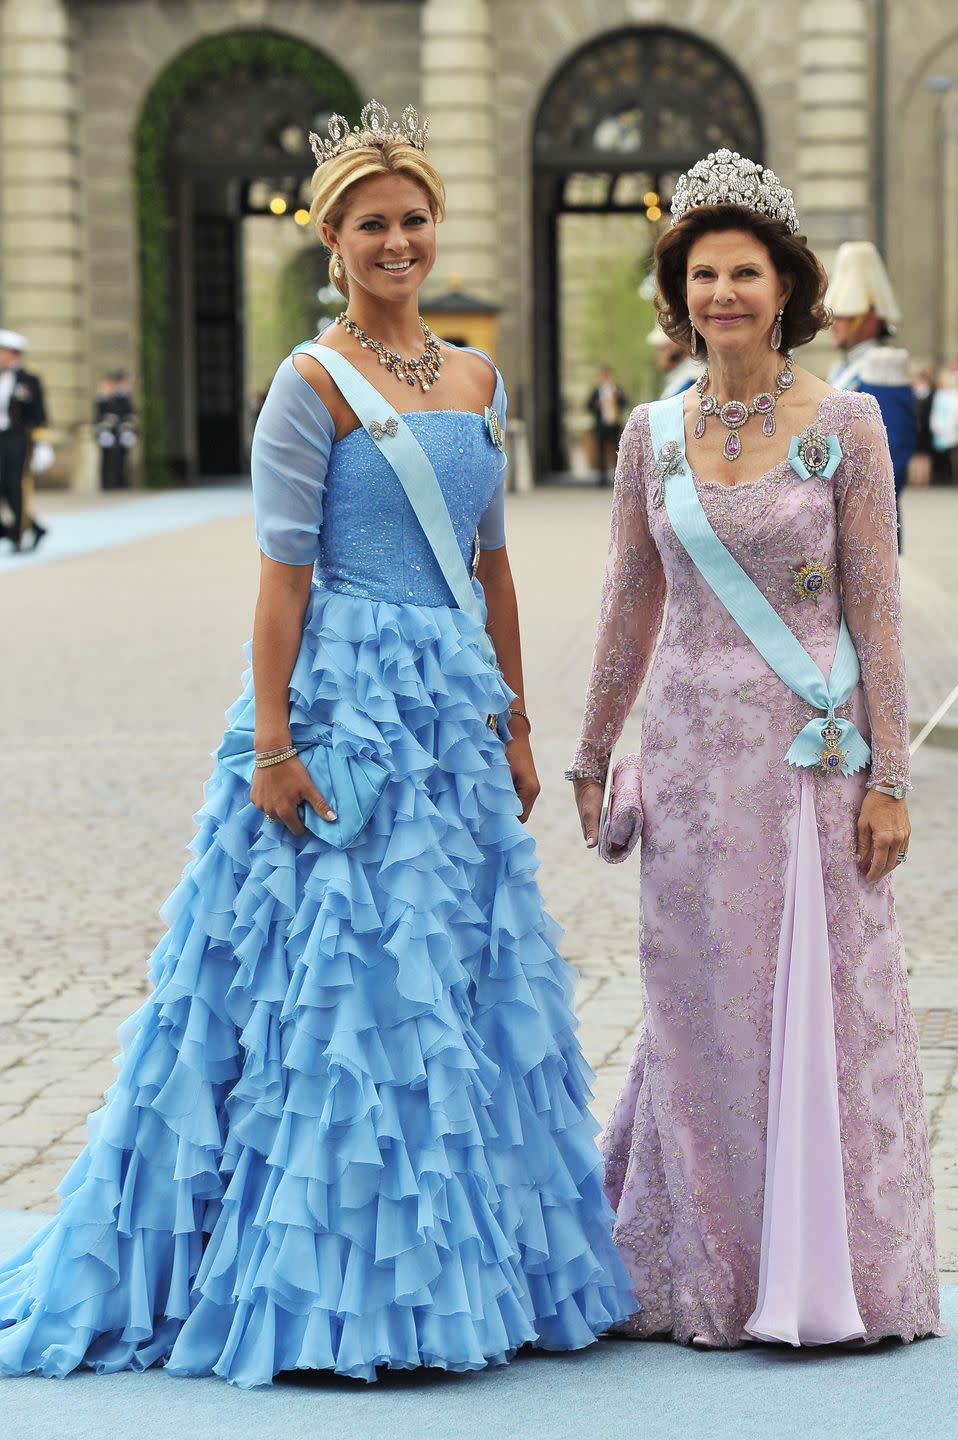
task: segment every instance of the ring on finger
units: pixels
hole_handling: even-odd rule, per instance
[[[266,822],[272,824],[275,817],[272,815],[267,813],[265,819],[266,817]]]
[[[899,851],[897,857],[898,863],[902,864],[906,862],[908,858],[908,851]]]

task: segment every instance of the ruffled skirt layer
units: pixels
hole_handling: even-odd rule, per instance
[[[559,1351],[581,1347],[638,1308],[616,1252],[588,1102],[590,1076],[573,1034],[571,971],[556,953],[555,928],[541,908],[533,843],[522,826],[501,742],[483,723],[509,696],[474,646],[474,624],[459,611],[401,606],[319,591],[314,596],[291,686],[293,720],[333,724],[335,745],[383,758],[392,777],[360,841],[345,851],[265,822],[242,781],[220,765],[208,784],[191,863],[163,911],[170,928],[151,959],[155,993],[123,1029],[119,1077],[89,1125],[89,1142],[62,1184],[60,1213],[0,1270],[0,1373],[62,1376],[81,1366],[104,1372],[162,1364],[179,1375],[217,1374],[246,1387],[267,1383],[280,1371],[308,1367],[374,1380],[377,1366],[470,1369],[504,1362],[525,1343]],[[253,702],[249,684],[229,717],[238,720]]]

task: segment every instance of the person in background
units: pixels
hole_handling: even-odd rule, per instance
[[[908,483],[917,487],[928,487],[931,477],[934,448],[930,420],[935,390],[935,382],[932,367],[922,363],[916,370],[912,382],[912,388],[916,426],[916,445],[909,468]]]
[[[27,347],[25,336],[11,330],[0,329],[0,503],[5,504],[10,516],[9,521],[0,520],[0,538],[9,538],[16,553],[22,551],[24,538],[28,533],[32,538],[29,549],[35,549],[47,531],[31,513],[32,478],[52,467],[55,454],[45,427],[47,422],[42,382],[38,376],[27,371],[21,362]]]
[[[952,362],[940,372],[930,411],[929,421],[934,457],[934,475],[936,482],[948,484],[958,482],[958,362]]]
[[[606,366],[599,371],[598,380],[589,397],[587,407],[594,420],[596,447],[596,465],[599,485],[612,484],[618,444],[627,402],[625,394],[617,383],[610,368]]]
[[[94,405],[94,419],[97,440],[101,453],[100,481],[102,491],[129,487],[128,455],[137,438],[129,377],[125,371],[117,371],[102,378],[97,387]]]
[[[917,429],[907,351],[884,343],[894,334],[902,316],[885,267],[877,248],[870,241],[850,241],[839,246],[824,302],[834,317],[830,336],[842,354],[827,379],[837,389],[855,390],[873,395],[879,405],[888,438],[894,472],[898,527],[898,549],[902,548],[900,494],[907,481],[909,463],[916,447]]]
[[[647,343],[653,347],[657,367],[664,379],[659,399],[667,399],[690,388],[698,380],[703,368],[680,346],[670,339],[656,323],[647,336]]]

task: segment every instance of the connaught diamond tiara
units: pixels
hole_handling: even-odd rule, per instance
[[[681,176],[676,185],[671,207],[673,225],[691,210],[702,206],[721,205],[738,205],[784,223],[792,234],[800,230],[791,190],[783,186],[773,171],[756,164],[738,153],[724,148],[709,154]]]
[[[391,122],[388,110],[379,101],[371,100],[362,108],[359,126],[350,129],[347,119],[339,114],[333,114],[328,121],[329,139],[321,137],[314,132],[310,132],[309,141],[318,166],[345,151],[372,146],[381,146],[390,141],[400,141],[421,150],[425,148],[428,132],[428,121],[420,122],[417,111],[411,106],[406,107],[399,122]]]

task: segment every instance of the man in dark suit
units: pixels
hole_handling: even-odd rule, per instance
[[[24,474],[29,458],[31,475],[41,473],[51,466],[55,455],[46,430],[47,421],[42,383],[39,378],[22,367],[22,358],[28,342],[17,332],[0,329],[0,502],[5,504],[13,517],[8,524],[0,523],[0,534],[11,540],[15,551],[21,551],[26,533],[32,535],[31,548],[35,548],[47,531],[30,515],[29,504],[24,503]]]
[[[587,408],[593,417],[595,434],[596,458],[599,485],[612,483],[615,469],[617,449],[625,417],[626,396],[615,380],[612,370],[608,367],[603,367],[587,402]]]

